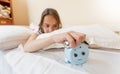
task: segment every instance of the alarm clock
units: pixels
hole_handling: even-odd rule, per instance
[[[83,42],[79,45],[73,48],[69,47],[69,44],[66,40],[65,45],[64,51],[65,55],[65,62],[70,64],[73,65],[81,65],[85,63],[86,63],[86,62],[88,58],[89,53],[88,44],[85,42]]]

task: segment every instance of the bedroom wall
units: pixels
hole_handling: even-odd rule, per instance
[[[29,24],[28,11],[26,0],[12,0],[13,10],[14,20],[14,24],[17,25],[28,25]]]
[[[13,0],[14,2],[14,6],[15,10],[13,11],[17,11],[15,13],[16,17],[15,15],[16,20],[15,22],[19,24],[24,24],[33,23],[37,25],[39,22],[41,14],[44,9],[49,7],[54,8],[57,10],[58,10],[59,14],[60,14],[63,25],[73,25],[90,24],[120,24],[120,1],[118,0]]]

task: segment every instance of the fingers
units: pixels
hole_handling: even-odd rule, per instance
[[[66,40],[69,42],[69,46],[71,47],[75,47],[76,45],[74,37],[73,37],[68,31],[65,35]]]
[[[69,46],[72,47],[76,47],[74,46],[80,45],[81,42],[85,41],[86,36],[85,35],[85,34],[77,32],[72,31],[68,32],[54,35],[53,34],[52,38],[55,43],[62,43],[66,41],[70,42],[69,43]]]
[[[67,33],[69,34],[68,35],[72,38],[74,39],[71,39],[70,46],[70,47],[74,47],[75,46],[80,45],[81,42],[85,41],[86,35],[82,33],[71,31]]]
[[[79,34],[79,33],[71,31],[70,33],[74,39],[75,40],[75,44],[78,45],[82,42],[82,39],[80,38],[82,38]]]

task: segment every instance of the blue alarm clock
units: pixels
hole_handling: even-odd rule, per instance
[[[87,61],[89,53],[88,44],[85,42],[81,43],[80,45],[73,48],[69,47],[69,44],[66,40],[65,45],[64,51],[65,53],[65,62],[73,65],[81,65],[85,63]]]

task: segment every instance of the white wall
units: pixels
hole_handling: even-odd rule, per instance
[[[37,25],[39,22],[42,11],[46,8],[55,8],[59,12],[63,25],[73,25],[90,24],[120,24],[120,0],[27,0],[29,16],[29,22],[35,23]]]

